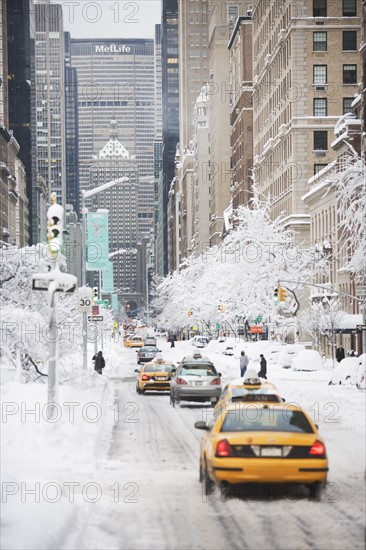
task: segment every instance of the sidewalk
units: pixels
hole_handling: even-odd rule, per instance
[[[55,422],[49,418],[47,403],[47,384],[24,384],[12,381],[1,385],[2,413],[2,451],[1,455],[2,491],[1,548],[8,550],[60,548],[70,531],[81,530],[89,510],[85,503],[95,502],[103,498],[98,481],[98,460],[108,448],[114,420],[114,415],[112,387],[107,378],[94,372],[90,364],[88,372],[59,386],[59,397]],[[107,364],[106,375],[114,362],[120,345],[110,343],[105,354]],[[108,360],[111,356],[110,367]]]

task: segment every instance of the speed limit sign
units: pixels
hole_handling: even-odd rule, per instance
[[[80,287],[78,290],[78,298],[79,312],[82,312],[91,313],[93,303],[92,298],[92,289],[89,287]]]

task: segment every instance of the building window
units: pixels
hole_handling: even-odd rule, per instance
[[[315,98],[313,101],[313,115],[317,117],[327,116],[327,99],[325,98]]]
[[[314,32],[313,35],[313,51],[327,51],[327,32]]]
[[[349,98],[350,97],[344,97],[343,100],[343,114],[349,113],[353,113],[352,106],[351,106],[354,99],[353,97]]]
[[[314,150],[326,150],[328,149],[327,136],[327,131],[314,131]]]
[[[346,64],[348,65],[343,65],[343,84],[356,84],[357,80],[357,71],[356,64]]]
[[[350,17],[351,16],[355,16],[357,15],[356,6],[356,0],[343,0],[343,4],[342,15]]]
[[[314,65],[313,68],[313,84],[316,85],[326,85],[327,83],[327,65]]]
[[[321,170],[327,166],[327,164],[314,164],[314,175],[318,174]]]
[[[343,31],[343,51],[357,51],[357,31]]]
[[[313,17],[326,17],[327,15],[327,0],[313,0]]]

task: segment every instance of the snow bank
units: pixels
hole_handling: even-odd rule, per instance
[[[84,375],[78,376],[68,383],[60,386],[56,419],[51,421],[47,401],[47,384],[26,384],[10,381],[1,385],[2,410],[2,442],[3,452],[1,457],[2,481],[2,547],[8,550],[60,548],[71,528],[81,527],[86,518],[84,502],[93,502],[101,497],[96,468],[97,459],[101,450],[105,449],[108,443],[115,412],[107,406],[112,400],[111,387],[106,378],[89,369]]]

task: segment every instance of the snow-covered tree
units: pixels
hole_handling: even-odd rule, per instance
[[[343,268],[353,273],[357,281],[365,280],[366,272],[366,233],[365,229],[366,219],[366,166],[363,160],[354,151],[349,157],[346,169],[339,174],[337,185],[338,211],[340,221],[341,239],[346,243],[347,251],[347,259]]]
[[[0,335],[1,339],[1,357],[7,357],[14,365],[14,358],[18,355],[30,355],[35,362],[46,363],[48,359],[49,343],[49,334],[48,317],[49,313],[47,292],[32,290],[32,274],[47,272],[49,263],[47,244],[38,244],[35,246],[22,248],[10,247],[1,249],[0,289],[1,311]],[[77,293],[71,294],[57,292],[57,336],[59,357],[66,365],[69,357],[81,350],[82,340],[82,317],[78,310]],[[106,330],[112,327],[112,321],[110,311],[103,311],[104,321],[98,324],[98,331]],[[66,270],[65,258],[61,254],[57,261],[61,269]]]
[[[209,248],[198,257],[189,257],[181,267],[180,271],[176,271],[165,278],[158,288],[154,307],[161,312],[160,320],[168,319],[170,325],[184,326],[188,323],[187,311],[193,311],[192,321],[220,321],[224,319],[232,323],[238,317],[248,319],[261,315],[264,321],[276,313],[276,307],[273,301],[273,290],[281,280],[310,281],[314,274],[313,258],[310,251],[295,244],[293,234],[283,227],[283,216],[271,221],[269,203],[255,198],[250,208],[241,205],[236,212],[234,228],[226,237],[221,246]],[[286,283],[285,286],[292,290],[300,288],[301,284]],[[321,273],[325,267],[325,263],[317,262],[314,267]],[[223,305],[225,309],[224,316],[219,310],[219,305]]]

